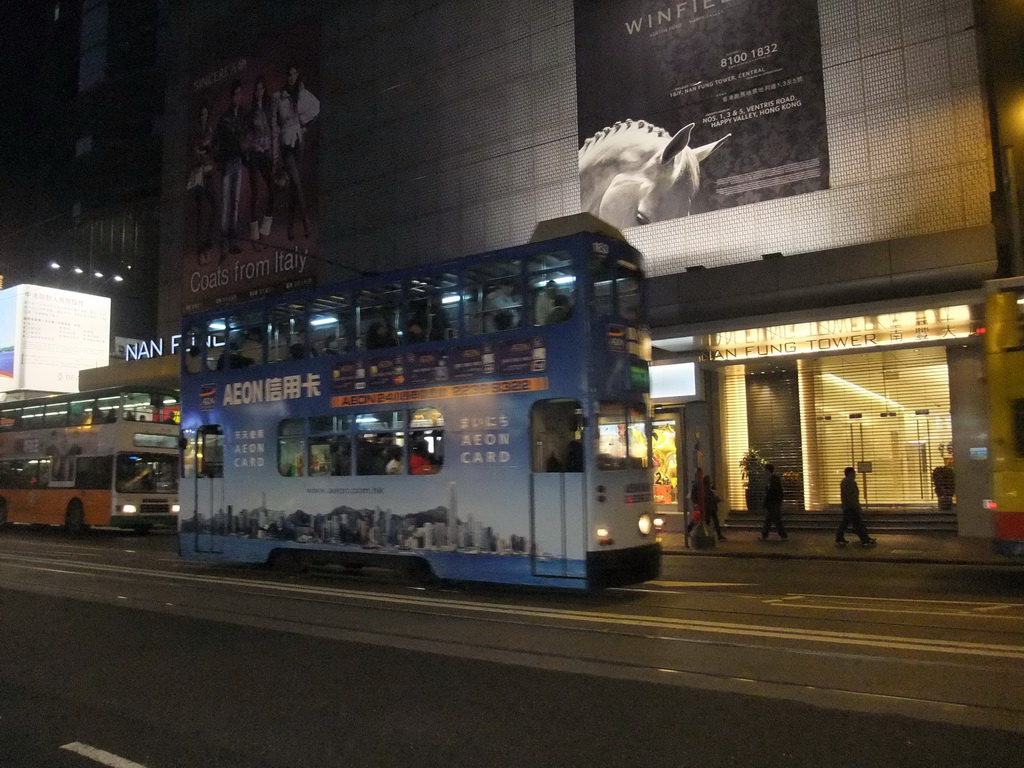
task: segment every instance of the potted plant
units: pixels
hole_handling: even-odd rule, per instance
[[[749,512],[760,508],[763,500],[764,490],[764,484],[763,480],[766,461],[756,449],[749,449],[740,460],[741,475],[745,488],[746,507]]]
[[[955,475],[953,467],[949,462],[943,465],[935,467],[932,472],[932,479],[935,493],[938,499],[938,508],[942,510],[948,510],[953,508],[953,498],[955,494]]]

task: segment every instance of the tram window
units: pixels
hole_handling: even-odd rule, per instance
[[[305,427],[304,418],[284,419],[279,423],[278,438],[278,470],[281,475],[291,477],[300,477],[306,475],[305,444]]]
[[[583,428],[583,411],[579,402],[571,399],[554,399],[536,402],[531,410],[531,441],[532,447],[531,466],[532,472],[580,472],[584,471]]]
[[[622,317],[631,323],[639,323],[641,316],[640,310],[642,303],[639,283],[631,277],[617,279],[617,293],[618,315]]]
[[[197,476],[211,478],[223,477],[224,444],[222,431],[219,425],[200,426],[197,431],[196,444]]]
[[[205,370],[218,370],[222,365],[222,354],[225,350],[228,324],[226,318],[216,318],[208,321],[206,325],[206,337],[207,343],[205,361]]]
[[[615,263],[608,254],[592,254],[589,263],[590,278],[592,286],[592,295],[590,299],[590,307],[595,316],[611,316],[614,312],[614,293]]]
[[[405,414],[402,410],[359,415],[355,418],[358,431],[358,440],[356,452],[356,474],[363,475],[403,474],[405,462],[403,460],[405,444]]]
[[[401,287],[397,282],[363,289],[356,298],[358,340],[363,349],[372,350],[398,346],[399,310],[401,303]]]
[[[411,430],[408,472],[413,475],[437,474],[441,469],[444,462],[444,419],[439,409],[432,407],[422,407],[411,412],[409,424]]]
[[[626,468],[628,455],[627,442],[627,425],[625,407],[619,403],[599,403],[597,437],[597,465],[600,470],[617,470]]]
[[[259,314],[250,313],[245,315],[230,318],[228,322],[227,349],[227,368],[242,368],[262,363],[264,360],[262,318]]]
[[[203,372],[203,355],[204,333],[197,327],[191,327],[186,331],[183,343],[183,347],[185,359],[185,369],[188,374],[197,374]]]
[[[628,453],[628,463],[633,468],[645,468],[650,465],[649,456],[650,445],[645,414],[635,409],[630,409],[628,415],[629,438],[627,447]]]
[[[425,341],[439,341],[457,336],[460,297],[456,275],[449,273],[442,274],[413,278],[405,284],[406,307],[403,343],[410,344]]]
[[[528,263],[531,304],[531,319],[533,325],[546,325],[561,322],[569,318],[576,303],[574,295],[575,277],[568,254],[561,252],[533,256]]]
[[[467,269],[465,275],[465,320],[468,333],[492,333],[514,329],[522,326],[523,304],[519,261],[509,261],[476,266]]]
[[[268,361],[275,362],[292,359],[303,359],[311,354],[306,339],[306,322],[304,305],[290,302],[277,305],[271,309],[267,325]]]
[[[311,434],[309,447],[310,453],[310,475],[347,476],[352,474],[351,463],[351,420],[348,416],[332,416],[311,417],[309,424]]]
[[[349,352],[354,333],[352,329],[353,309],[349,298],[341,293],[316,299],[310,306],[309,331],[309,341],[317,355],[334,355]]]

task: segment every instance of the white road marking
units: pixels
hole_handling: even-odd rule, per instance
[[[131,761],[109,752],[78,742],[73,742],[62,746],[59,748],[81,755],[104,765],[114,768],[146,768],[144,765]]]
[[[658,586],[671,588],[676,587],[698,587],[705,586],[709,587],[718,586],[724,587],[739,586],[757,586],[757,583],[733,582],[717,582],[695,581],[650,581],[644,583]],[[621,591],[630,591],[630,588],[625,588]]]
[[[164,572],[138,568],[81,563],[77,565],[84,570],[135,576],[146,576],[165,580],[231,586],[269,593],[290,593],[338,599],[352,599],[366,602],[454,610],[469,614],[491,614],[585,623],[776,639],[804,642],[960,655],[1006,658],[1024,661],[1024,646],[977,643],[961,641],[756,625],[702,620],[679,619],[525,606],[512,606],[483,602],[468,602],[427,596],[403,595],[306,585],[259,582],[236,578]],[[10,562],[13,558],[0,554],[0,560],[7,560],[10,566],[30,569],[51,570],[37,566]]]

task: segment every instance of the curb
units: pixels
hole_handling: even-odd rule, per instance
[[[1009,559],[1002,559],[984,560],[955,558],[944,558],[932,556],[898,556],[872,557],[866,555],[862,557],[820,553],[754,552],[747,551],[725,552],[716,549],[698,550],[672,548],[668,549],[662,548],[662,554],[672,556],[719,557],[750,559],[801,560],[811,560],[857,562],[950,565],[964,565],[987,566],[1002,568],[1024,568],[1024,561],[1020,562]]]

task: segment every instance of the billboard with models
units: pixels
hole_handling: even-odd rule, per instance
[[[576,0],[575,9],[581,207],[620,228],[669,220],[693,214],[826,189],[830,180],[817,0],[684,0],[670,3],[650,0]]]
[[[319,45],[316,31],[305,28],[228,57],[208,62],[193,73],[188,85],[189,114],[188,171],[182,186],[185,195],[183,301],[186,311],[239,301],[314,281],[319,229],[318,203]]]

